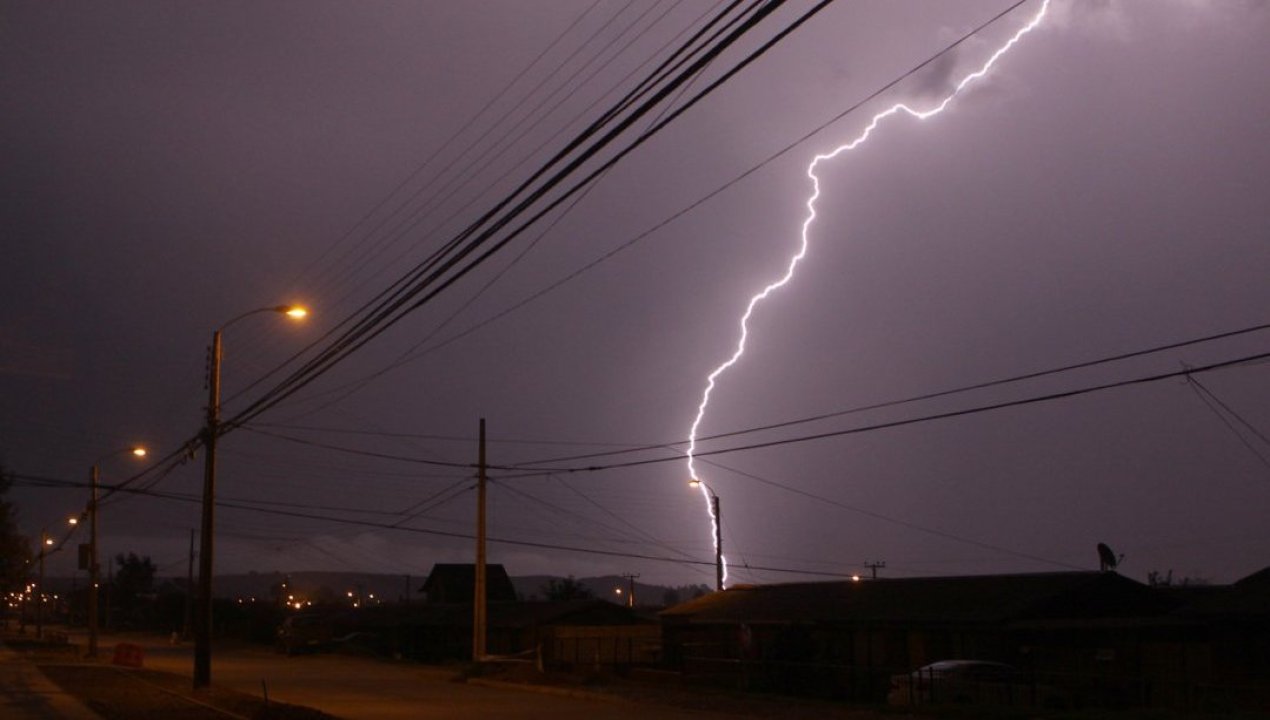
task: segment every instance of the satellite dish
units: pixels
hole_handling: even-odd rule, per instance
[[[1100,562],[1100,570],[1106,572],[1115,569],[1123,558],[1123,554],[1117,557],[1108,545],[1101,543],[1096,544]]]

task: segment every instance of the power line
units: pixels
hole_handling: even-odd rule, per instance
[[[924,69],[1015,10],[1028,0],[1019,0],[971,30],[955,41],[864,98],[820,124],[741,173],[666,218],[634,236],[587,264],[517,302],[414,356],[414,359],[443,348],[512,313],[539,299],[645,239],[670,224],[693,211],[786,154],[918,72]]]
[[[327,391],[323,394],[340,394],[336,397],[306,412],[301,416],[307,416],[336,404],[376,379],[450,342],[419,351],[429,342],[517,265],[581,203],[585,200],[607,175],[610,167],[594,178],[556,217],[528,242],[523,250],[448,316],[421,339],[401,354],[395,361],[364,377]],[[691,86],[691,81],[680,90],[680,95],[671,100],[661,114],[653,121],[654,125],[661,121]],[[534,155],[563,132],[563,128],[526,155],[526,160]],[[602,97],[574,116],[565,126],[572,124],[597,105]],[[523,160],[494,182],[500,181],[525,162]],[[636,68],[617,84],[623,83],[640,68]],[[653,54],[663,52],[677,36]],[[707,13],[703,13],[693,23],[699,22]]]
[[[589,136],[599,132],[608,119],[595,123],[504,200],[476,221],[447,245],[448,258],[412,271],[405,279],[409,286],[387,297],[368,311],[361,321],[306,364],[226,423],[231,428],[248,420],[288,397],[460,279],[592,181],[717,88],[832,1],[823,1],[784,28],[773,38],[735,65],[688,102],[607,159],[585,177],[552,200],[487,250],[471,260],[465,259],[545,197],[547,193],[581,168],[585,163],[689,79],[721,52],[751,30],[778,6],[776,2],[758,7],[754,13],[686,69],[635,109],[536,188],[528,188],[553,165],[562,161]],[[495,217],[521,193],[528,193],[508,211]],[[423,292],[434,283],[436,288]]]
[[[873,410],[881,409],[1034,379],[1181,348],[1259,332],[1270,328],[1270,322],[1232,331],[1227,331],[1104,357],[945,390],[911,396],[896,400],[887,401],[749,428],[702,437],[700,441],[708,441],[795,426]],[[517,466],[526,467],[555,462],[563,462],[666,449],[687,443],[686,439],[672,442],[626,448],[616,451],[561,457],[518,463]]]
[[[1270,470],[1270,460],[1247,439],[1231,422],[1221,411],[1223,409],[1256,435],[1264,442],[1270,442],[1254,427],[1245,420],[1213,393],[1197,379],[1188,374],[1186,380],[1197,396],[1230,432],[1239,440],[1242,445],[1258,459],[1263,466]]]
[[[751,473],[706,460],[708,464],[773,487],[791,493],[845,510],[889,523],[945,539],[999,553],[1068,569],[1084,570],[1088,568],[1046,558],[965,537],[952,533],[928,527],[855,506]]]
[[[1270,328],[1268,323],[1137,350],[965,386],[791,420],[717,434],[701,439],[713,440],[790,427],[867,411],[886,408],[1058,374],[1180,348],[1258,332]],[[1072,396],[1068,393],[1056,393],[1032,399],[1025,399],[873,426],[847,431],[839,431],[805,437],[812,439],[935,419]],[[502,470],[520,470],[547,463],[670,449],[684,441],[629,447],[613,451],[524,462],[496,468]],[[1072,392],[1078,394],[1109,389],[1139,382],[1148,382],[1198,372],[1251,362],[1247,359],[1238,359],[1217,365],[1097,386]],[[379,454],[315,442],[258,429],[255,424],[243,428],[287,440],[354,454],[364,454],[409,462],[424,461],[417,458]],[[471,440],[450,436],[433,436],[307,427],[294,428],[391,437],[418,437],[452,440]],[[668,457],[604,466],[603,469],[677,460],[683,456]],[[523,474],[528,477],[559,472],[575,472],[591,468],[554,468]],[[717,450],[702,455],[710,455],[769,446],[765,443],[733,449]],[[772,443],[801,442],[802,438],[793,438]],[[473,465],[458,465],[469,469]]]
[[[334,338],[326,347],[237,415],[223,423],[223,432],[229,432],[239,423],[273,405],[309,383],[434,296],[435,292],[407,307],[408,301],[448,272],[466,256],[569,176],[584,162],[614,140],[631,123],[662,101],[665,93],[683,82],[683,76],[675,78],[655,93],[643,84],[589,126],[509,194],[393,283],[329,330],[321,337],[285,360],[283,367],[328,339]],[[739,33],[734,33],[709,48],[710,58],[718,54],[774,10],[784,0],[754,1],[739,16],[751,15]],[[678,57],[687,52],[698,52],[692,47],[715,26],[732,22],[728,17],[743,0],[733,0],[654,71],[654,78]],[[573,160],[531,191],[535,183],[614,121],[616,113],[652,93],[650,97],[592,145],[579,151]],[[491,254],[486,253],[444,284],[442,290]],[[525,229],[524,225],[499,244],[500,248]],[[527,192],[529,196],[515,201]]]
[[[932,421],[965,416],[1002,409],[1059,400],[1128,386],[1146,384],[1185,376],[1192,373],[1201,373],[1227,368],[1270,357],[1270,352],[1266,352],[1183,370],[1145,376],[1037,396],[977,406],[964,409],[845,429],[696,453],[701,457],[774,447],[899,427]],[[614,469],[678,461],[683,461],[681,454],[670,457],[665,457],[585,467],[555,467],[501,478],[534,477],[556,473],[600,472]]]
[[[384,523],[288,510],[258,507],[230,501],[216,500],[215,505],[221,508],[241,510],[271,515],[329,522],[333,523],[465,540],[476,539],[472,534],[417,527],[401,527]],[[557,551],[688,565],[714,567],[714,560],[695,560],[654,555],[495,537],[488,537],[486,542],[514,546]],[[201,498],[160,491],[118,486],[105,486],[115,491],[185,503],[200,503]],[[13,474],[14,479],[22,480],[35,487],[87,487],[86,483],[19,474]],[[853,574],[791,568],[766,567],[754,566],[754,570],[824,577],[849,578]]]

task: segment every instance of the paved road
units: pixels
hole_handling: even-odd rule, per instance
[[[426,666],[328,654],[285,656],[257,646],[216,646],[212,666],[214,684],[259,696],[264,680],[271,700],[309,706],[349,720],[389,720],[473,717],[514,720],[550,717],[554,720],[594,720],[598,717],[616,720],[647,720],[652,717],[680,720],[711,720],[729,715],[637,704],[543,694],[524,690],[476,686],[452,681],[454,672]],[[145,667],[192,676],[192,648],[189,644],[172,646],[153,636],[130,635],[103,637],[102,650],[107,658],[116,641],[136,642],[146,648]]]

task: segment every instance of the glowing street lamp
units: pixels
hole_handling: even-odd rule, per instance
[[[144,458],[148,452],[141,446],[132,446],[107,453],[96,460],[90,468],[90,499],[87,513],[89,518],[90,531],[88,564],[89,578],[88,606],[87,611],[89,630],[89,641],[86,657],[97,657],[99,626],[98,612],[99,580],[100,569],[98,559],[98,493],[100,472],[99,465],[106,460],[122,454],[129,454],[137,458]]]
[[[240,320],[252,315],[268,312],[280,313],[297,320],[308,316],[308,310],[298,305],[280,305],[255,309],[234,317],[213,331],[209,373],[209,397],[207,409],[207,423],[203,433],[203,443],[205,447],[205,470],[202,500],[202,524],[200,541],[198,603],[194,630],[195,638],[193,685],[196,689],[210,686],[211,666],[212,586],[214,534],[214,497],[216,462],[216,444],[219,433],[220,393],[220,379],[222,356],[222,331]]]
[[[57,551],[55,539],[48,534],[48,528],[46,525],[41,531],[40,535],[41,539],[38,560],[38,582],[35,587],[36,593],[36,638],[43,638],[43,609],[47,594],[45,590],[45,557],[50,552],[47,548],[54,548],[53,552]],[[68,519],[68,523],[73,526],[77,524],[78,518],[72,517]],[[52,595],[55,600],[58,596]]]

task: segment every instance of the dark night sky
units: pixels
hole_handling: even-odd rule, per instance
[[[214,327],[251,308],[299,300],[314,310],[303,325],[263,314],[225,331],[224,393],[229,414],[269,384],[248,386],[352,312],[491,203],[596,111],[586,109],[712,5],[700,2],[550,0],[537,2],[5,3],[0,16],[0,233],[0,456],[15,473],[83,482],[94,459],[135,441],[166,453],[197,433],[204,404],[204,353]],[[1262,2],[1057,0],[1051,16],[943,114],[923,122],[894,117],[863,146],[825,165],[810,254],[793,281],[754,314],[748,353],[717,387],[701,432],[729,432],[959,387],[1262,324],[1270,303],[1270,14]],[[745,300],[784,268],[804,219],[809,158],[857,135],[873,113],[895,102],[932,103],[1031,16],[1034,3],[699,207],[533,302],[463,334],[642,233],[861,100],[1006,6],[1005,0],[839,1],[624,162],[531,246],[526,238],[254,424],[255,429],[351,450],[462,463],[475,462],[478,417],[489,422],[490,461],[502,465],[684,440],[707,374],[730,353]],[[882,559],[893,576],[1096,568],[1100,540],[1125,555],[1122,572],[1140,580],[1152,569],[1227,583],[1270,564],[1270,425],[1270,376],[1264,361],[1197,375],[1212,397],[1180,378],[1003,410],[707,458],[706,479],[720,494],[734,582],[773,582],[801,576],[742,565],[845,574]],[[242,429],[222,439],[219,494],[233,504],[453,533],[471,533],[475,499],[462,470],[335,451]],[[680,461],[609,471],[494,479],[490,532],[501,539],[710,561],[710,523]],[[469,559],[470,541],[236,508],[219,511],[219,571],[335,569],[421,574],[434,562]],[[706,450],[850,428],[1203,365],[1268,351],[1265,331],[1039,380],[704,444]],[[135,495],[102,508],[103,549],[152,555],[164,573],[180,574],[197,504]],[[499,544],[490,553],[514,574],[639,572],[647,582],[712,582],[710,567]],[[87,490],[15,487],[23,528],[33,534],[84,508]],[[201,488],[201,463],[191,462],[162,479],[155,490],[189,496]],[[139,466],[121,457],[102,464],[106,483],[127,479]],[[416,518],[401,513],[453,487],[456,495]],[[672,454],[666,451],[550,464],[558,468]],[[812,4],[799,0],[776,16],[779,25]]]

